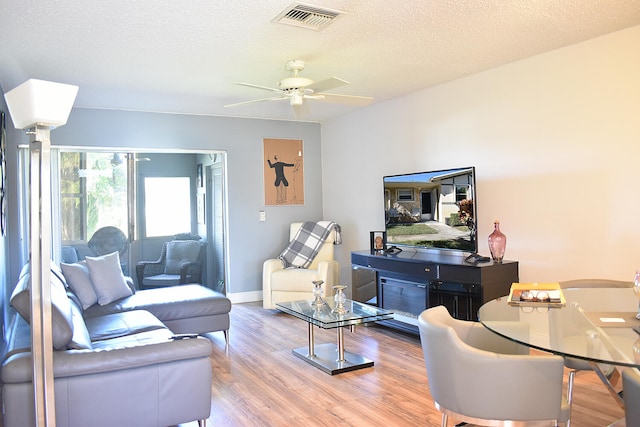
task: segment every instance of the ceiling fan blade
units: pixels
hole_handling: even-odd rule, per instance
[[[289,99],[289,97],[285,96],[275,96],[277,97],[272,97],[253,100],[240,102],[226,105],[223,107],[233,107],[248,104],[261,102],[268,101],[275,101]]]
[[[340,87],[345,86],[351,84],[344,80],[334,77],[331,78],[315,82],[308,86],[306,86],[306,89],[311,89],[315,92],[321,92],[334,89]]]
[[[275,88],[259,85],[248,83],[242,82],[240,82],[235,84],[240,85],[259,89],[266,90],[273,92],[280,93],[282,92],[282,90]]]
[[[370,97],[362,96],[357,96],[337,94],[325,93],[318,93],[315,95],[321,95],[324,97],[324,101],[359,106],[365,106],[369,105],[373,102],[374,98]]]

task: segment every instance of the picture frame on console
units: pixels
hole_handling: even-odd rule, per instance
[[[371,253],[375,253],[380,254],[385,252],[387,248],[387,237],[385,231],[370,231],[370,247]]]

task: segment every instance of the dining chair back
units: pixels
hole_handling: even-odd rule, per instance
[[[625,413],[625,422],[627,427],[640,426],[640,374],[637,369],[626,369],[622,373],[624,393]]]
[[[634,284],[629,281],[622,281],[606,279],[575,279],[558,283],[562,289],[581,288],[631,288]],[[586,371],[593,371],[593,367],[588,361],[569,357],[565,357],[565,367],[569,369],[567,385],[567,398],[570,408],[573,400],[573,392],[575,377],[578,373]],[[610,393],[615,394],[619,391],[615,389],[616,381],[621,377],[618,371],[613,365],[598,364],[601,373],[607,378],[608,387]],[[599,306],[599,311],[603,311],[602,306]],[[567,427],[571,425],[569,420]]]
[[[477,322],[464,321],[453,318],[443,305],[424,310],[419,317],[418,324],[430,391],[436,407],[442,414],[442,427],[446,427],[450,416],[457,421],[486,426],[513,425],[513,421],[552,421],[554,426],[569,420],[569,407],[563,396],[563,358],[551,355],[529,355],[529,349],[499,336]],[[526,326],[519,322],[508,322],[512,328],[521,328]]]

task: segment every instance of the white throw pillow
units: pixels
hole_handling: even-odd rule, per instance
[[[93,286],[98,298],[98,304],[102,306],[122,298],[132,295],[132,291],[127,284],[120,265],[119,256],[118,252],[114,252],[110,254],[98,257],[85,257]]]
[[[91,279],[88,267],[84,261],[79,263],[69,264],[61,263],[61,268],[66,281],[80,301],[84,310],[90,307],[98,302],[98,297],[94,289]]]

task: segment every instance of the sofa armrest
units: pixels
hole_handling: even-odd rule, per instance
[[[145,345],[141,344],[128,347],[115,347],[106,349],[54,351],[53,358],[53,372],[54,378],[60,378],[108,372],[113,372],[189,359],[204,358],[208,357],[212,350],[212,343],[206,338],[171,340]],[[23,352],[11,355],[4,362],[2,368],[2,383],[23,383],[32,381],[32,363],[31,352]],[[140,337],[144,334],[136,334]]]
[[[318,275],[320,279],[324,281],[325,293],[326,297],[327,296],[333,295],[333,291],[332,287],[339,284],[339,278],[340,270],[339,263],[334,260],[330,260],[326,261],[321,261],[318,265]]]
[[[263,264],[263,278],[262,282],[263,286],[263,308],[272,308],[273,304],[271,298],[271,276],[274,271],[280,270],[284,269],[283,262],[279,259],[267,259]]]

